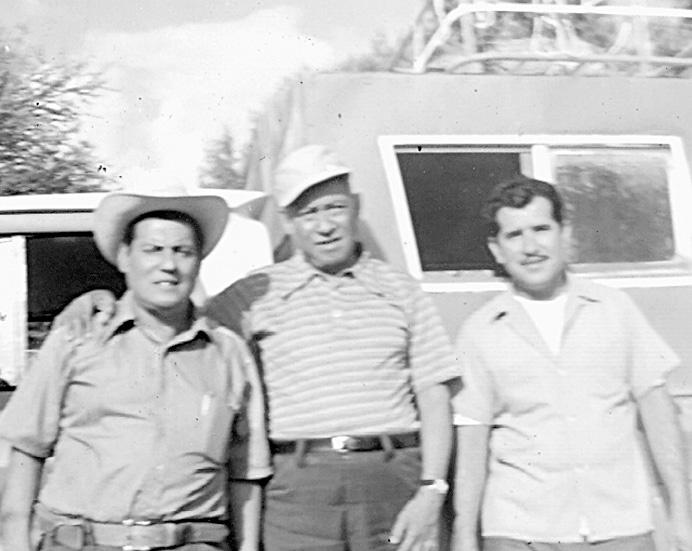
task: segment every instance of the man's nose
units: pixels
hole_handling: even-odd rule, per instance
[[[160,268],[165,270],[172,271],[176,269],[175,254],[173,250],[164,250],[161,252],[160,263]]]
[[[538,250],[538,242],[534,233],[532,232],[526,232],[522,234],[522,249],[525,254],[529,254],[534,253]]]
[[[333,231],[335,227],[334,221],[328,212],[323,212],[317,213],[316,226],[316,230],[320,233],[329,233]]]

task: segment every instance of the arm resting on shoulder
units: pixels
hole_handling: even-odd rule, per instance
[[[651,451],[655,465],[664,485],[668,500],[669,511],[678,550],[692,551],[692,506],[689,489],[690,482],[684,441],[678,418],[676,407],[664,384],[653,388],[638,399],[639,411],[645,435]]]
[[[104,325],[114,316],[116,300],[114,295],[110,290],[101,289],[87,292],[72,300],[53,321],[53,328],[66,327],[69,334],[74,338],[83,337]]]
[[[261,496],[262,488],[260,482],[230,480],[230,507],[234,548],[240,551],[255,551],[259,548],[260,532]]]
[[[38,494],[39,484],[44,462],[44,460],[25,453],[13,447],[10,455],[5,488],[3,492],[1,510],[0,514],[2,523],[3,544],[5,549],[16,551],[30,551],[30,529],[32,514],[32,506]]]
[[[481,503],[487,477],[487,468],[489,429],[489,425],[462,425],[457,428],[457,446],[456,473],[454,491],[454,505],[456,513],[453,538],[455,551],[478,551],[479,526]]]
[[[439,382],[417,393],[416,397],[421,423],[422,478],[435,479],[447,479],[452,443],[452,424],[449,387],[445,384]],[[425,542],[437,540],[439,519],[441,507],[446,497],[428,488],[422,487],[400,512],[392,529],[390,539],[391,543],[399,543],[398,551],[418,550]]]

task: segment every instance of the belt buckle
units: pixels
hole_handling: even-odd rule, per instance
[[[122,521],[123,525],[127,527],[142,526],[148,526],[152,524],[152,521],[146,520],[142,520],[126,519]],[[153,547],[149,546],[139,545],[134,545],[130,543],[122,546],[122,551],[151,551]],[[127,539],[131,542],[132,534],[128,533]]]
[[[330,438],[331,445],[332,449],[341,453],[349,452],[348,444],[350,437],[348,436],[340,435],[336,436]]]
[[[50,532],[50,536],[53,542],[71,549],[82,549],[86,544],[86,530],[83,521],[76,521],[74,522],[62,522],[55,524]]]

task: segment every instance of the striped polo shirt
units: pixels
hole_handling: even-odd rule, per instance
[[[449,340],[434,305],[415,280],[364,252],[354,266],[336,275],[327,274],[313,268],[299,252],[287,261],[257,270],[210,301],[208,314],[247,338],[260,361],[267,397],[270,438],[289,439],[404,432],[418,429],[419,423],[414,394],[428,387],[458,377]]]

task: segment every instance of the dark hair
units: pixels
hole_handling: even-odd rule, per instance
[[[144,213],[138,216],[129,223],[126,227],[123,235],[122,242],[128,246],[133,242],[135,231],[135,227],[140,221],[151,218],[181,222],[191,227],[193,231],[198,252],[202,251],[204,239],[200,226],[194,218],[185,213],[179,211],[165,210],[158,210]]]
[[[500,183],[492,190],[483,207],[482,216],[488,224],[488,233],[489,237],[495,237],[500,230],[496,220],[497,213],[502,207],[522,208],[529,204],[535,197],[543,197],[550,201],[552,208],[553,219],[561,225],[563,221],[563,202],[555,187],[550,183],[521,175],[517,176]]]

